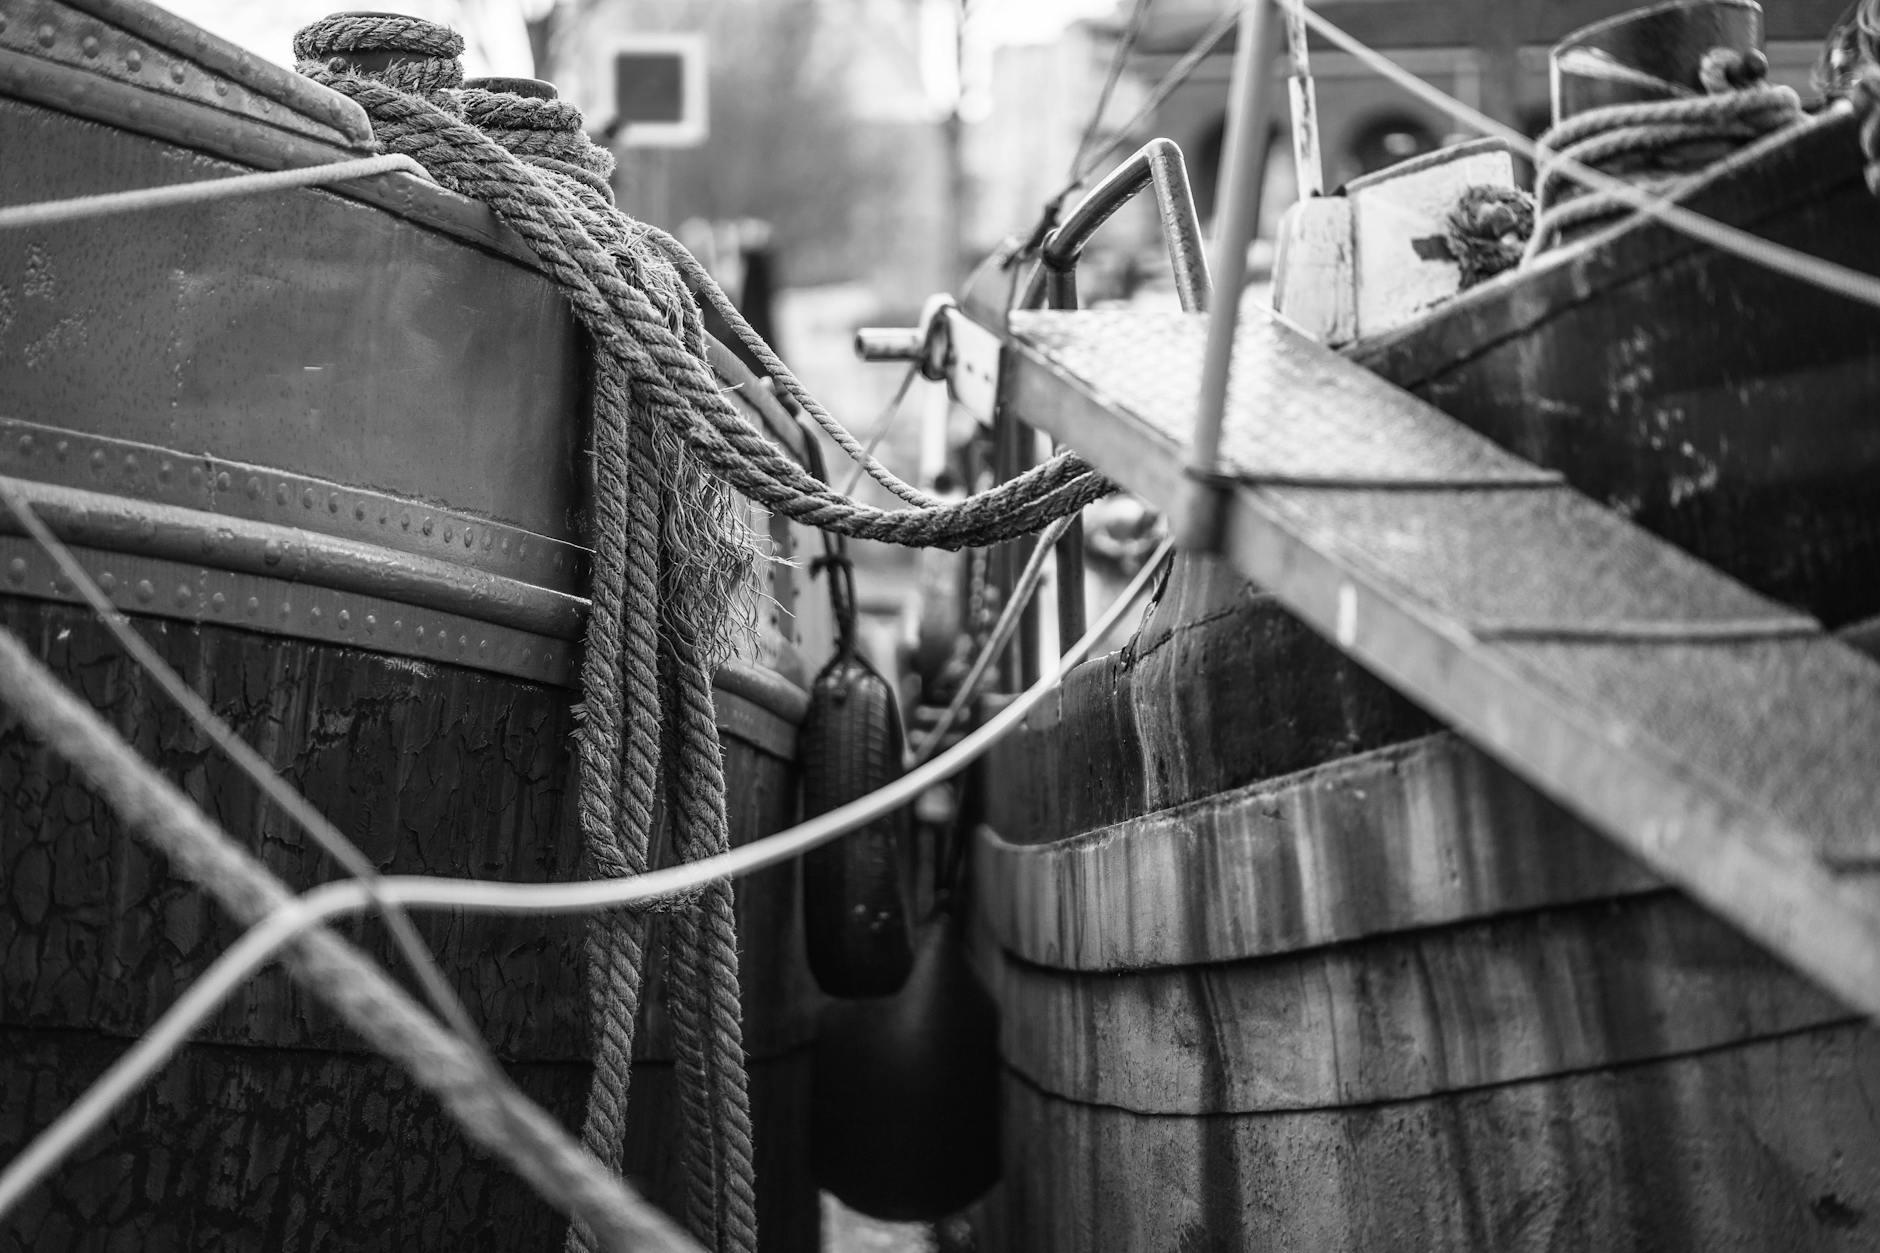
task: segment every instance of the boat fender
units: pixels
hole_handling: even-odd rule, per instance
[[[1001,1176],[997,1010],[966,961],[960,924],[949,912],[922,926],[913,970],[901,992],[887,999],[830,1003],[819,1016],[812,1071],[811,1158],[816,1182],[849,1207],[876,1218],[893,1221],[935,1221],[972,1203]]]
[[[837,997],[881,997],[900,990],[913,968],[913,873],[907,812],[903,807],[804,857],[803,904],[806,945],[810,968],[822,991]],[[809,707],[800,732],[805,814],[813,817],[893,782],[902,773],[904,754],[900,716],[892,685],[846,643],[812,682]]]

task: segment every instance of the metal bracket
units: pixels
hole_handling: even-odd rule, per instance
[[[918,363],[925,378],[947,383],[952,399],[983,424],[990,424],[997,406],[1002,344],[998,335],[967,316],[948,295],[938,295],[929,299],[919,328],[861,328],[856,332],[855,351],[864,361],[904,361]]]

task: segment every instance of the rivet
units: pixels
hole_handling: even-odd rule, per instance
[[[375,633],[377,624],[376,616],[368,613],[363,620],[363,625],[365,630],[368,634]]]
[[[127,454],[123,461],[123,471],[126,477],[136,477],[139,467],[135,454]]]
[[[501,551],[507,553],[510,548],[510,540],[508,536],[503,536],[501,543]]]
[[[262,485],[258,477],[252,476],[247,480],[245,487],[246,493],[251,500],[259,499],[262,493]]]
[[[97,581],[100,588],[108,594],[114,591],[117,581],[114,575],[107,570],[98,574]]]
[[[316,606],[310,609],[308,616],[310,622],[315,625],[319,625],[323,618],[322,610]]]
[[[189,477],[192,487],[200,488],[206,480],[206,474],[204,468],[200,465],[192,465],[189,472]]]
[[[480,657],[488,657],[488,643],[487,639],[479,640],[478,647],[478,653]]]
[[[37,33],[37,39],[41,46],[50,48],[55,44],[57,37],[57,30],[51,23],[41,25]]]
[[[90,457],[90,465],[94,474],[102,474],[105,468],[107,459],[105,453],[101,450],[95,450]]]
[[[526,541],[518,541],[516,552],[516,556],[520,559],[526,557],[527,547]]]
[[[457,639],[457,647],[460,652],[467,650],[468,646],[467,636],[459,635]]]
[[[275,486],[274,497],[275,501],[278,506],[286,506],[289,495],[287,484],[283,482]]]
[[[157,476],[159,482],[167,484],[170,480],[173,473],[173,469],[171,463],[166,459],[161,461],[158,469]]]
[[[254,617],[258,615],[260,611],[260,602],[258,597],[250,596],[245,603],[245,612],[250,617]]]
[[[330,493],[328,498],[327,505],[330,514],[337,514],[340,507],[340,501],[337,493]]]
[[[490,533],[485,532],[483,538],[483,546],[486,551],[490,551],[493,546],[493,538]]]
[[[18,441],[19,452],[24,457],[29,457],[34,453],[36,442],[32,434],[22,434]]]
[[[426,628],[421,624],[417,624],[414,629],[414,638],[419,641],[423,641],[426,634]]]
[[[225,80],[218,79],[214,81],[214,90],[219,97],[226,97],[229,91],[229,85]]]
[[[401,528],[407,531],[411,528],[411,518],[408,512],[401,515]]]
[[[443,530],[443,538],[446,543],[452,542],[454,538],[453,527],[447,523]]]
[[[154,598],[155,588],[149,579],[138,580],[135,589],[138,600],[148,602]]]
[[[532,660],[532,649],[528,648],[524,648],[522,652],[521,659],[524,664],[529,664]]]
[[[432,519],[427,517],[422,524],[421,529],[422,533],[427,536],[433,534],[434,524]]]
[[[363,502],[355,505],[353,513],[356,521],[362,521],[365,519],[367,511]]]
[[[70,444],[69,440],[60,439],[55,446],[55,455],[58,460],[62,462],[66,460],[70,451]]]
[[[474,536],[471,528],[466,528],[463,537],[464,546],[468,549],[473,547]]]
[[[315,501],[315,495],[311,488],[307,488],[302,491],[301,502],[304,508],[311,509]]]
[[[223,471],[217,474],[216,481],[217,489],[221,491],[225,491],[229,490],[232,484],[232,477],[227,471]]]
[[[402,636],[404,627],[401,619],[395,618],[392,623],[391,629],[394,636]]]
[[[291,619],[293,612],[293,607],[291,602],[283,600],[279,606],[279,616],[284,620]]]
[[[221,592],[217,592],[212,595],[210,602],[212,608],[215,612],[220,613],[226,611],[227,599],[225,594]]]
[[[263,554],[265,563],[271,566],[279,563],[282,559],[284,552],[281,542],[275,539],[269,539],[264,542]]]
[[[175,603],[180,607],[187,605],[195,597],[192,589],[188,584],[179,585],[174,595]]]
[[[140,72],[142,64],[142,58],[140,50],[133,48],[126,53],[125,60],[126,68],[133,73]]]
[[[101,46],[99,39],[94,35],[86,35],[81,42],[81,51],[86,58],[95,58],[99,53]]]
[[[9,562],[8,569],[8,577],[10,582],[17,584],[24,582],[27,572],[27,564],[24,558],[16,557]]]
[[[343,609],[337,613],[337,621],[340,629],[344,630],[349,629],[351,623],[350,612]]]
[[[184,64],[180,61],[173,63],[171,69],[171,77],[174,83],[180,84],[184,82],[186,73]]]

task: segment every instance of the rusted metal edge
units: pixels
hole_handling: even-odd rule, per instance
[[[188,100],[228,114],[362,151],[372,148],[372,129],[362,109],[351,100],[214,36],[153,5],[115,0],[12,0],[0,15],[0,45],[47,63],[129,85],[156,96]]]
[[[239,167],[269,170],[318,166],[357,155],[356,150],[291,133],[186,100],[156,96],[138,87],[71,70],[0,48],[0,95],[201,152],[234,165],[227,173],[247,172]],[[412,175],[393,173],[294,193],[319,194],[324,191],[365,203],[515,261],[547,276],[532,250],[485,205]],[[179,174],[210,174],[195,166],[178,166]]]
[[[503,626],[384,597],[339,590],[308,583],[126,553],[73,546],[80,563],[119,609],[133,616],[226,627],[280,637],[450,665],[566,688],[577,687],[578,641]],[[795,760],[797,729],[807,708],[807,694],[772,671],[733,661],[720,668],[713,685],[719,731],[783,761]],[[43,551],[29,539],[0,533],[0,595],[78,604],[85,602]]]
[[[590,554],[584,547],[500,522],[437,507],[430,503],[262,466],[118,438],[0,417],[0,475],[199,511],[219,517],[273,523],[425,556],[572,595],[584,595]]]
[[[126,613],[198,624],[213,624],[279,636],[461,666],[559,686],[572,686],[574,644],[568,640],[479,621],[471,617],[350,590],[136,554],[73,545],[74,555],[115,605]],[[75,603],[83,600],[32,540],[0,534],[0,594]]]
[[[130,556],[201,565],[233,573],[281,579],[340,592],[380,597],[394,603],[460,615],[469,620],[571,641],[579,636],[585,616],[585,599],[451,562],[306,530],[42,483],[13,480],[24,498],[59,538],[71,545]],[[0,532],[17,533],[18,524],[10,517],[0,517]]]
[[[272,63],[145,0],[64,0],[65,4],[166,49],[176,50],[204,69],[224,75],[262,98],[331,127],[357,143],[369,143],[373,132],[363,110],[357,103],[295,72]]]
[[[798,731],[809,704],[807,693],[776,672],[734,660],[721,666],[714,678],[714,695],[719,729],[778,759],[795,761]]]
[[[1446,720],[1485,750],[1862,1012],[1880,1016],[1880,889],[1855,877],[1837,876],[1822,839],[1743,793],[1734,781],[1699,772],[1678,745],[1659,741],[1640,726],[1619,724],[1584,693],[1561,689],[1520,643],[1476,641],[1465,627],[1389,576],[1387,559],[1366,550],[1365,536],[1326,534],[1308,512],[1311,489],[1240,486],[1225,495],[1222,557],[1349,655]],[[1023,418],[1077,448],[1109,477],[1163,511],[1179,502],[1182,449],[1135,415],[1104,411],[1101,401],[1020,337],[1008,341],[1004,387]],[[1325,370],[1360,368],[1322,349]],[[1789,648],[1842,647],[1821,639],[1778,645]],[[1429,421],[1450,421],[1431,410]]]

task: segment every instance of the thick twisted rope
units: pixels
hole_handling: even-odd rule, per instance
[[[1621,177],[1633,185],[1659,195],[1672,194],[1702,170],[1742,146],[1803,119],[1799,97],[1792,89],[1759,82],[1767,63],[1725,50],[1714,50],[1706,59],[1700,75],[1708,94],[1590,109],[1558,124],[1538,140],[1543,158],[1536,182],[1537,217],[1524,256],[1531,260],[1569,229],[1616,219],[1632,211],[1630,203],[1612,192],[1586,189],[1572,174],[1569,163]]]
[[[648,618],[643,595],[623,631],[628,641],[688,639],[704,628],[709,642],[702,653],[693,645],[690,681],[703,686],[709,703],[711,674],[729,650],[739,617],[730,611],[754,564],[755,545],[732,506],[667,425],[628,417],[629,453],[625,466],[618,465],[617,435],[596,453],[606,472],[597,482],[597,509],[631,500],[630,548],[641,558],[658,551],[658,624]],[[754,1185],[747,1090],[738,1020],[735,936],[701,950],[698,928],[684,917],[671,932],[686,974],[669,981],[678,1028],[688,1144],[723,1127],[742,1128],[743,1154],[687,1153],[688,1225],[708,1246],[747,1249],[755,1245]],[[703,341],[697,312],[668,263],[640,249],[630,223],[614,211],[607,181],[613,157],[586,138],[578,111],[557,101],[472,89],[463,94],[466,118],[546,175],[581,225],[637,288],[653,291],[671,329],[695,344]],[[598,920],[590,935],[590,983],[595,995],[596,1063],[583,1135],[589,1148],[616,1165],[624,1130],[633,1036],[644,966],[642,921],[628,916]],[[595,724],[584,740],[582,787],[587,813],[600,814],[607,793],[655,777],[643,752],[626,753],[610,722]],[[715,721],[708,721],[705,736],[668,750],[666,772],[670,780],[703,780],[708,824],[723,832],[722,773]],[[709,1052],[686,1026],[699,1018],[694,1002],[708,988],[721,995],[728,985],[733,1028],[728,1047]],[[605,874],[643,873],[646,863],[644,812],[633,817],[632,858],[607,859],[612,842],[603,827],[588,826],[585,833]],[[621,652],[621,630],[590,633],[591,679],[601,683],[623,663],[643,671],[646,651]],[[610,542],[608,560],[596,560],[595,614],[618,613],[618,579]],[[637,749],[656,742],[644,724],[628,740]],[[616,428],[624,411],[615,397],[604,420]],[[625,534],[616,516],[597,517],[597,523]],[[676,804],[670,810],[682,824],[691,810]],[[618,783],[606,769],[608,762],[620,763]],[[571,1247],[586,1248],[579,1232],[571,1232]],[[717,1221],[721,1196],[730,1217]],[[603,361],[597,369],[613,372],[618,363]],[[720,1231],[737,1235],[727,1246]]]
[[[646,749],[658,741],[655,721],[619,735],[620,673],[643,689],[655,637],[668,695],[679,694],[691,713],[672,738],[665,769],[681,856],[708,856],[728,848],[721,759],[711,699],[711,677],[732,633],[728,603],[751,569],[752,542],[669,424],[653,423],[616,388],[597,396],[597,523],[627,537],[625,556],[639,568],[622,568],[611,540],[596,561],[594,613],[613,623],[592,631],[584,677],[594,684],[594,717],[584,727],[582,796],[590,849],[605,874],[644,872],[648,831],[641,805],[606,812],[607,783],[617,796],[657,778]],[[670,979],[691,1150],[687,1154],[688,1216],[695,1233],[718,1249],[755,1248],[755,1192],[738,994],[735,924],[729,887],[721,884],[704,893],[705,918],[676,917],[671,951],[677,977]],[[702,323],[668,263],[639,249],[635,226],[613,211],[604,178],[613,161],[579,130],[579,113],[555,102],[472,89],[463,95],[465,117],[540,171],[589,243],[605,250],[614,272],[602,277],[655,296],[667,329],[696,353],[702,346]],[[623,919],[594,933],[590,965],[598,1003],[596,1065],[585,1136],[604,1159],[617,1160],[630,1073],[631,1042],[643,961],[638,920]],[[603,356],[596,377],[614,379],[621,363]],[[642,691],[629,706],[640,714],[660,707]],[[658,554],[657,581],[649,600],[646,564]],[[619,459],[623,414],[627,457]],[[570,1244],[586,1247],[577,1230]]]
[[[1111,486],[1074,455],[1064,454],[1004,484],[954,504],[887,511],[854,502],[814,478],[783,453],[721,395],[708,365],[676,336],[645,292],[631,288],[539,175],[481,133],[418,99],[346,69],[310,64],[301,69],[364,106],[387,150],[414,157],[441,184],[485,202],[530,246],[601,350],[620,359],[652,413],[675,428],[702,461],[745,495],[800,522],[860,538],[920,547],[984,546],[1025,535],[1111,491]]]
[[[1519,189],[1491,184],[1479,184],[1465,188],[1445,218],[1445,239],[1450,253],[1459,266],[1462,291],[1518,266],[1534,226],[1534,199]]]

